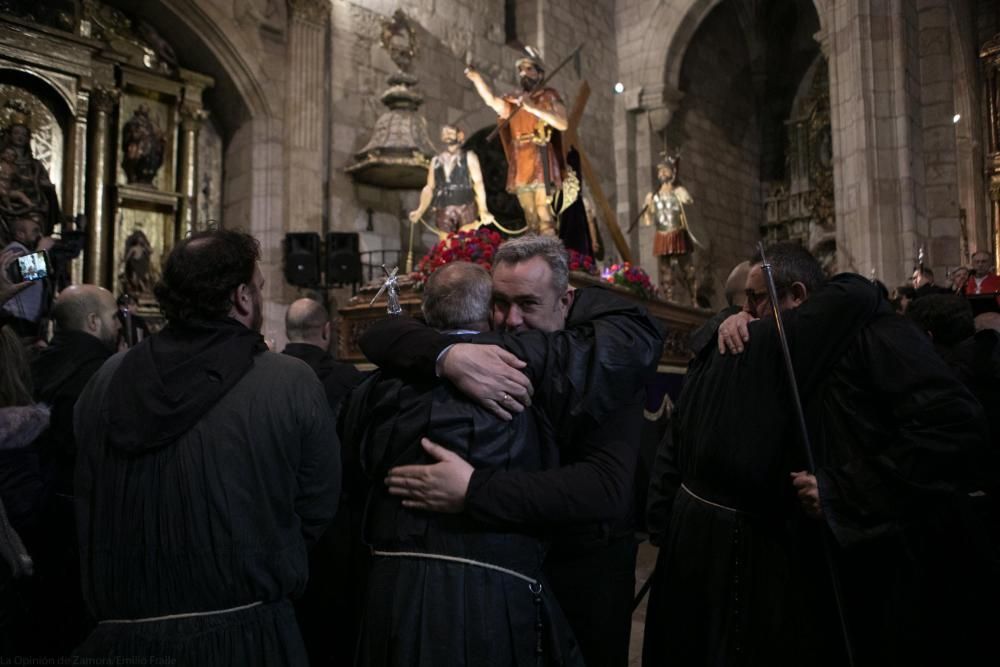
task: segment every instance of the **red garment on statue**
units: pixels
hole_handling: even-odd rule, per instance
[[[692,250],[691,244],[686,229],[681,228],[668,232],[656,232],[654,240],[654,249],[653,254],[656,256],[689,254]]]

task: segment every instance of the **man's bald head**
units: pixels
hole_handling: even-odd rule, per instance
[[[112,349],[116,347],[120,326],[117,316],[117,304],[112,294],[106,289],[94,285],[84,284],[70,286],[60,292],[53,306],[52,313],[57,332],[66,332],[73,331],[85,333],[93,336]]]
[[[329,319],[328,314],[324,306],[316,300],[308,298],[302,298],[293,302],[287,309],[285,320],[286,335],[290,343],[302,343],[314,345],[326,349],[329,342]]]

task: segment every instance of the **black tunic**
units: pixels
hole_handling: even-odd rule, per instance
[[[357,665],[439,665],[500,666],[537,664],[536,645],[544,647],[544,665],[582,665],[578,649],[540,571],[545,548],[539,537],[489,527],[467,516],[407,510],[382,482],[390,467],[429,462],[419,443],[423,435],[460,455],[474,466],[508,470],[535,470],[558,465],[558,455],[546,439],[540,439],[531,411],[505,423],[440,381],[410,382],[378,372],[353,392],[344,417],[344,439],[359,444],[364,471],[372,481],[365,521],[365,540],[375,552],[370,576]],[[465,563],[410,556],[389,558],[377,552],[430,554],[476,561],[507,568],[540,582],[542,608],[538,609],[529,583],[510,574]],[[537,612],[542,612],[542,633],[535,630]]]
[[[367,576],[368,553],[362,542],[360,531],[368,485],[358,473],[357,448],[354,443],[346,444],[341,449],[342,469],[344,473],[338,512],[333,522],[310,551],[309,564],[310,577],[304,595],[295,601],[296,612],[311,664],[352,665],[364,600],[364,583]],[[332,415],[339,415],[344,398],[367,376],[352,364],[339,362],[317,345],[290,342],[281,353],[306,361],[323,384]]]
[[[161,656],[175,665],[306,665],[307,661],[289,596],[301,594],[308,578],[307,545],[320,535],[335,513],[340,479],[339,444],[322,386],[306,363],[265,351],[249,358],[249,368],[232,374],[214,361],[227,355],[208,344],[198,354],[184,354],[194,337],[178,336],[177,352],[154,370],[144,367],[144,382],[131,388],[145,398],[132,409],[148,408],[151,394],[161,394],[162,413],[142,414],[140,423],[123,423],[134,415],[122,414],[119,369],[165,339],[166,330],[105,364],[86,389],[76,408],[78,525],[85,600],[99,621],[218,611],[260,602],[264,604],[239,611],[180,619],[127,624],[101,623],[77,651],[82,657],[106,659],[110,656]],[[204,400],[188,389],[206,380],[211,384],[234,384],[223,395]],[[174,417],[184,423],[170,426],[171,405],[191,408]],[[156,440],[172,428],[174,439]],[[109,422],[121,424],[112,434]]]
[[[793,642],[801,616],[793,583],[794,544],[785,525],[797,515],[788,472],[806,468],[794,425],[791,398],[774,320],[759,320],[750,324],[750,342],[742,355],[719,355],[713,340],[703,347],[691,365],[677,408],[673,441],[659,452],[650,491],[651,502],[669,515],[666,544],[661,548],[647,614],[643,659],[645,665],[679,664],[704,665],[783,664],[802,647]],[[824,368],[829,367],[876,308],[878,296],[870,284],[859,277],[840,277],[800,308],[783,314],[793,360],[804,393],[813,389]]]
[[[43,514],[44,531],[40,531],[30,545],[36,568],[34,597],[45,621],[44,626],[50,635],[45,641],[46,655],[67,655],[86,635],[91,625],[80,590],[79,556],[76,538],[73,496],[73,478],[76,455],[76,444],[73,432],[73,410],[87,383],[112,353],[111,349],[95,337],[80,331],[61,331],[55,335],[50,345],[30,362],[36,399],[51,406],[51,426],[37,441],[41,467],[50,490]]]
[[[634,582],[633,489],[640,436],[645,384],[651,377],[662,352],[663,334],[659,323],[641,307],[601,288],[577,289],[565,330],[556,332],[525,331],[514,334],[491,333],[475,336],[471,342],[500,344],[529,364],[525,371],[535,387],[534,405],[540,409],[540,418],[553,426],[562,464],[558,469],[537,471],[476,468],[466,495],[465,514],[487,523],[547,530],[556,538],[545,564],[560,602],[583,649],[587,664],[613,665],[626,663]],[[360,341],[365,354],[378,365],[433,378],[436,357],[452,340],[403,317],[374,325]]]
[[[710,344],[694,363],[680,401],[676,450],[660,453],[659,494],[685,484],[676,495],[667,545],[661,552],[647,617],[645,664],[658,665],[668,656],[685,664],[844,664],[842,649],[816,523],[799,516],[787,473],[804,468],[773,321],[751,324],[751,340],[743,356],[720,356]],[[877,646],[898,648],[888,617],[904,623],[908,614],[891,593],[899,593],[891,564],[904,565],[903,552],[884,545],[851,549],[912,512],[919,514],[942,497],[956,498],[966,454],[981,438],[981,417],[973,400],[943,368],[927,341],[905,320],[888,312],[888,306],[860,276],[839,276],[798,309],[783,314],[813,440],[825,516],[840,544],[835,553],[848,599],[847,614],[860,664],[896,664],[890,652],[874,658]],[[865,567],[879,571],[874,581]],[[896,613],[879,617],[889,607]]]

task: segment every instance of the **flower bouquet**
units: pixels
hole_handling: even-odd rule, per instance
[[[570,271],[580,272],[592,275],[599,275],[599,270],[593,256],[585,255],[573,249],[568,249],[568,265]]]
[[[621,264],[614,264],[602,271],[601,275],[606,282],[626,288],[641,297],[650,300],[656,298],[656,289],[649,276],[642,268],[634,266],[626,262]]]
[[[472,231],[461,231],[449,235],[443,239],[428,252],[418,263],[415,271],[412,275],[416,287],[421,288],[432,272],[441,266],[454,261],[463,261],[480,264],[489,272],[492,267],[492,259],[498,246],[504,241],[498,232],[481,227]]]

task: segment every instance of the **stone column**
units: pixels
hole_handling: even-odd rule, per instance
[[[897,0],[875,3],[861,3],[837,0],[830,4],[823,23],[825,35],[818,37],[824,52],[829,56],[831,109],[838,258],[838,269],[869,275],[871,271],[888,284],[899,284],[909,275],[917,248],[927,239],[918,72],[919,68],[916,4]]]
[[[325,169],[323,148],[326,74],[326,33],[329,17],[329,0],[290,0],[285,118],[286,138],[286,182],[288,186],[285,220],[285,228],[289,231],[322,231]]]
[[[987,131],[986,174],[989,180],[990,212],[989,230],[991,250],[994,258],[995,271],[1000,271],[1000,33],[984,45],[980,52],[985,74],[985,94],[987,110]]]
[[[178,189],[182,196],[179,218],[181,238],[200,229],[197,219],[197,181],[198,173],[197,157],[198,135],[201,125],[207,114],[204,110],[190,105],[182,105],[180,109],[180,120]]]
[[[113,221],[106,189],[109,184],[111,171],[114,163],[109,136],[111,117],[120,97],[120,90],[100,87],[92,91],[90,97],[90,133],[88,145],[86,201],[87,239],[84,269],[85,282],[107,287],[111,286],[111,241]]]

